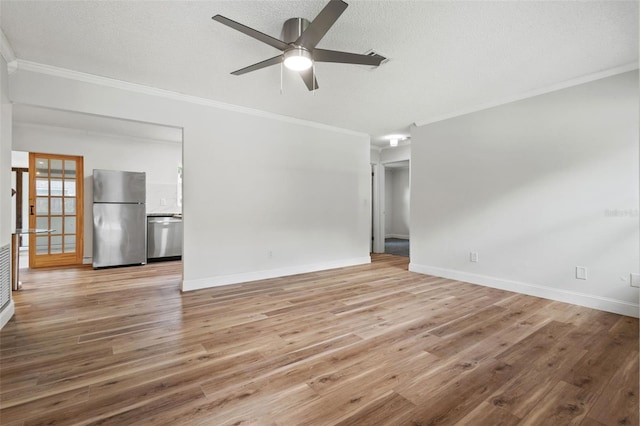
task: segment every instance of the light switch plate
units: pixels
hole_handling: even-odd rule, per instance
[[[585,267],[580,266],[576,266],[576,279],[586,280],[587,278],[587,268]]]
[[[640,273],[631,273],[630,276],[630,283],[631,287],[636,287],[640,288]]]
[[[478,262],[478,252],[470,252],[470,262]]]

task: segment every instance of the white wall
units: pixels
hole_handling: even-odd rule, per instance
[[[370,158],[371,164],[378,164],[380,161],[380,154],[381,150],[380,149],[374,148],[372,147],[370,150]]]
[[[404,168],[386,168],[385,183],[386,191],[385,195],[386,205],[386,238],[396,238],[409,239],[410,185],[409,167]]]
[[[411,145],[405,142],[401,142],[403,144],[396,147],[387,147],[381,150],[379,155],[379,159],[380,163],[386,163],[404,161],[411,159]]]
[[[639,270],[638,175],[638,72],[635,71],[413,129],[412,137],[411,198],[411,270],[508,289],[630,315],[638,316],[638,289],[630,287],[629,274]],[[588,267],[588,280],[576,280],[576,266]],[[468,256],[471,251],[479,252],[479,263],[471,263]]]
[[[146,207],[148,213],[165,212],[180,212],[181,208],[177,206],[177,169],[182,161],[182,146],[178,143],[146,140],[121,136],[106,135],[74,129],[15,123],[13,129],[13,150],[55,154],[83,156],[85,181],[84,206],[84,263],[91,263],[93,238],[92,237],[93,220],[92,215],[92,177],[93,169],[103,169],[133,171],[146,173],[147,188]],[[165,201],[167,205],[161,205],[161,198]]]
[[[369,136],[362,134],[198,99],[43,66],[22,65],[11,77],[10,95],[14,102],[168,125],[183,128],[184,202],[184,290],[369,262],[370,198]]]
[[[8,96],[8,81],[7,64],[4,58],[0,55],[0,247],[3,247],[11,242],[11,234],[12,230],[11,221],[11,154],[11,132],[12,108]],[[13,315],[14,309],[13,300],[0,312],[0,328],[2,328],[9,320]]]
[[[29,166],[29,154],[28,152],[20,151],[12,151],[11,154],[11,167],[28,168]]]

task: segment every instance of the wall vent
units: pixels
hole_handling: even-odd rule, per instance
[[[0,312],[10,302],[11,292],[11,266],[10,243],[0,248]]]

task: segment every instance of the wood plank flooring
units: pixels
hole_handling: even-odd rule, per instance
[[[17,314],[0,333],[0,424],[5,425],[392,425],[638,425],[638,319],[439,278],[407,272],[407,258],[375,254],[373,264],[180,294],[181,262],[156,263],[144,266],[93,271],[90,267],[23,272],[24,291],[14,293]]]

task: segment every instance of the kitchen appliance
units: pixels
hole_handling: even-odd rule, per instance
[[[145,205],[146,191],[146,177],[144,172],[129,172],[94,169],[93,177],[93,268],[141,264],[146,264],[146,209]]]
[[[176,260],[181,258],[182,254],[183,229],[182,216],[178,214],[150,214],[147,218],[147,261],[170,260]]]

